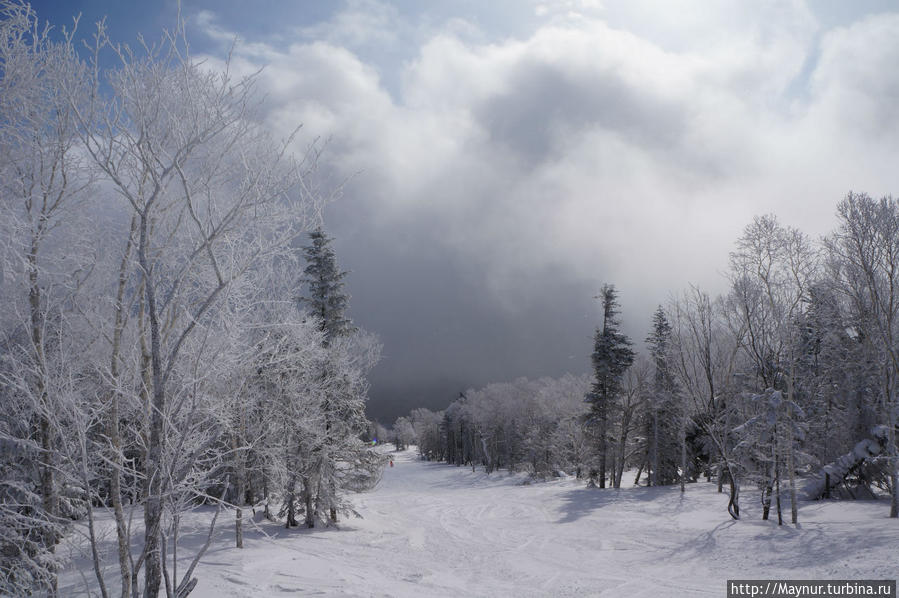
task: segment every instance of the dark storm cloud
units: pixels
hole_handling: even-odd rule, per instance
[[[360,206],[349,196],[329,207],[327,216],[342,266],[352,270],[346,280],[351,299],[351,317],[366,328],[378,332],[384,346],[383,359],[373,372],[369,415],[388,424],[414,406],[442,409],[462,391],[500,379],[522,376],[559,375],[569,371],[583,372],[587,366],[596,314],[595,285],[570,279],[564,267],[539,267],[521,275],[507,297],[489,292],[484,263],[471,263],[440,240],[447,233],[439,215],[418,215],[415,228],[401,224],[378,227],[358,227]]]
[[[654,151],[669,151],[680,146],[684,135],[684,107],[656,98],[612,74],[593,71],[569,71],[564,64],[547,64],[525,60],[510,73],[503,92],[488,98],[474,109],[476,117],[489,133],[491,140],[503,144],[506,149],[524,156],[531,167],[555,155],[566,152],[567,134],[598,128],[623,135]]]

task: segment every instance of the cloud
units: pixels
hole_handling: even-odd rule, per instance
[[[899,15],[881,15],[867,18],[848,27],[842,27],[828,33],[823,37],[818,65],[810,79],[816,103],[812,107],[812,118],[839,126],[843,134],[881,141],[899,143],[895,134],[899,127],[899,73],[895,67],[899,62]]]
[[[297,31],[303,38],[314,41],[324,41],[330,44],[356,49],[368,46],[390,44],[394,44],[398,41],[397,24],[402,21],[398,11],[394,6],[373,0],[351,0],[344,9],[340,11],[330,20],[301,28]]]
[[[518,36],[471,35],[456,17],[420,30],[394,7],[357,1],[327,23],[303,30],[307,40],[287,46],[255,46],[236,57],[248,71],[265,64],[260,83],[269,95],[268,119],[277,131],[303,122],[304,144],[317,135],[332,138],[325,164],[339,178],[351,176],[343,200],[332,212],[342,254],[360,265],[353,304],[385,334],[390,377],[414,368],[421,383],[444,370],[426,361],[442,362],[446,370],[486,376],[481,366],[497,351],[529,337],[524,328],[547,339],[554,327],[568,344],[542,354],[549,372],[514,367],[540,361],[513,348],[495,378],[558,373],[553,368],[573,369],[566,356],[587,350],[593,317],[590,296],[604,280],[617,283],[628,333],[642,339],[654,306],[692,281],[719,292],[732,243],[755,214],[771,212],[817,236],[832,227],[834,205],[850,189],[884,194],[897,187],[896,153],[899,118],[899,15],[874,15],[839,29],[825,30],[802,2],[624,3],[588,6],[565,1],[530,6],[537,19],[530,34]],[[394,86],[384,83],[385,63],[373,64],[365,48],[407,44]],[[211,17],[205,17],[210,35],[225,38]],[[434,329],[448,315],[459,320]]]
[[[525,268],[563,262],[576,276],[627,276],[627,266],[603,273],[621,252],[622,242],[645,229],[675,249],[673,260],[705,256],[697,272],[720,270],[733,234],[754,211],[772,209],[765,186],[779,187],[784,150],[771,145],[785,139],[799,169],[814,169],[835,156],[817,153],[816,127],[830,132],[847,117],[866,120],[869,130],[897,118],[889,66],[896,51],[889,19],[872,17],[850,29],[827,33],[822,39],[818,64],[811,78],[811,99],[794,120],[783,108],[797,101],[784,95],[814,49],[815,21],[802,4],[768,4],[749,12],[739,3],[710,10],[689,1],[663,12],[636,3],[629,13],[607,15],[622,26],[640,19],[647,34],[657,31],[676,13],[686,23],[675,33],[649,39],[585,15],[540,26],[529,38],[473,43],[450,32],[434,34],[402,69],[402,87],[397,97],[384,89],[378,70],[347,47],[390,42],[390,24],[401,19],[394,8],[371,2],[355,2],[329,22],[306,30],[306,35],[326,39],[270,51],[262,82],[270,96],[272,122],[278,127],[301,121],[309,134],[332,137],[331,163],[345,175],[357,174],[380,225],[389,227],[412,220],[440,228],[435,240],[486,268],[488,284],[504,295],[504,284]],[[629,260],[650,269],[654,247],[643,244],[632,251]],[[679,237],[685,230],[714,243],[714,251],[694,251],[695,243]],[[884,40],[875,51],[861,41],[873,37]],[[723,223],[717,218],[728,214],[743,220]],[[700,53],[699,43],[710,43],[714,52]],[[588,15],[605,14],[606,8],[598,5]],[[803,157],[800,142],[814,160]],[[833,199],[846,190],[836,186]]]

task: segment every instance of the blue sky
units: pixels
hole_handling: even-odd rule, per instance
[[[896,2],[710,1],[491,0],[446,2],[355,0],[343,2],[183,2],[194,54],[220,66],[231,39],[241,38],[231,66],[239,74],[263,69],[258,83],[266,95],[266,120],[275,132],[303,125],[298,151],[315,138],[329,139],[322,170],[334,181],[347,180],[342,197],[325,215],[343,266],[354,271],[348,279],[355,321],[382,336],[385,358],[373,376],[372,414],[390,420],[412,403],[445,404],[467,387],[495,381],[588,370],[591,334],[599,315],[593,297],[604,281],[620,289],[625,332],[639,340],[645,337],[654,308],[693,282],[714,293],[724,292],[728,251],[754,215],[772,212],[816,238],[831,230],[835,204],[850,190],[882,195],[899,190],[899,6]],[[57,24],[82,11],[84,26],[106,13],[113,38],[131,42],[141,30],[150,40],[175,19],[176,3],[34,2],[39,15]]]

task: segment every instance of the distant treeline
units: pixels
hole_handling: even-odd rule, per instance
[[[797,522],[799,497],[891,495],[890,517],[899,515],[897,480],[897,385],[899,381],[899,203],[890,196],[879,199],[851,192],[837,205],[837,226],[831,235],[816,243],[796,228],[784,226],[772,215],[757,217],[746,227],[729,258],[729,292],[715,298],[694,285],[659,307],[647,324],[646,355],[634,354],[631,340],[619,331],[617,292],[608,284],[601,291],[602,317],[595,333],[592,376],[495,384],[466,392],[441,413],[418,408],[395,422],[392,433],[400,444],[417,443],[423,458],[492,471],[501,467],[546,476],[562,472],[588,478],[590,485],[620,487],[625,470],[636,470],[634,482],[650,485],[683,484],[704,478],[729,489],[728,511],[738,519],[741,484],[759,489],[765,520],[773,507],[780,523],[789,502],[791,521]]]

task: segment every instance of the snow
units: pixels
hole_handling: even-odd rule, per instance
[[[894,579],[897,574],[896,554],[899,547],[899,521],[888,519],[887,501],[822,501],[802,504],[799,528],[761,521],[756,491],[743,488],[744,520],[734,521],[726,513],[726,494],[718,494],[714,483],[691,484],[683,497],[677,488],[586,489],[583,482],[569,478],[528,484],[524,474],[491,473],[419,461],[413,449],[395,455],[395,467],[386,469],[380,485],[372,492],[354,497],[362,518],[344,520],[337,529],[288,530],[266,521],[246,533],[244,550],[233,548],[233,513],[224,514],[214,542],[196,572],[200,582],[191,597],[206,598],[291,595],[420,597],[425,596],[722,596],[727,578]],[[81,561],[62,575],[61,595],[85,595],[82,577],[92,578],[88,563]],[[192,517],[197,526],[195,546],[200,542],[200,525],[212,511],[199,509]],[[110,552],[108,586],[116,588],[114,553]]]

